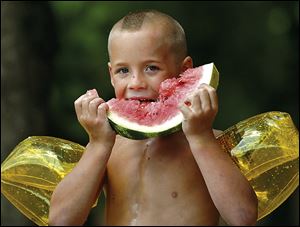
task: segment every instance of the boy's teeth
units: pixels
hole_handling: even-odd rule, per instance
[[[143,102],[152,102],[156,100],[151,99],[141,99],[138,101]]]

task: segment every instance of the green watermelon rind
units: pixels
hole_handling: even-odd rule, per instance
[[[180,131],[182,127],[182,124],[177,125],[167,130],[158,132],[147,132],[139,131],[127,128],[117,124],[110,119],[109,118],[109,122],[112,127],[116,132],[118,134],[124,137],[131,139],[137,140],[141,140],[154,137],[161,136],[166,136],[173,133]]]
[[[179,131],[181,128],[181,123],[183,119],[183,116],[181,112],[178,112],[178,114],[166,121],[160,125],[148,126],[144,125],[140,125],[136,123],[130,121],[119,116],[119,115],[112,111],[110,111],[109,113],[108,111],[108,116],[109,122],[114,130],[119,134],[125,137],[132,139],[142,139],[154,137],[163,135],[167,135],[176,131]]]
[[[117,134],[127,138],[137,140],[141,140],[154,137],[168,135],[181,130],[183,117],[181,111],[169,121],[164,123],[160,126],[154,126],[150,127],[137,125],[137,123],[133,123],[119,116],[115,113],[111,111],[108,111],[108,119],[110,124]],[[215,63],[211,63],[202,66],[205,73],[201,79],[201,83],[205,83],[217,89],[219,82],[219,73],[217,69],[214,64]]]

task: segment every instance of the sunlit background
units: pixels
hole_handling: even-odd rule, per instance
[[[67,139],[85,145],[88,137],[77,121],[73,102],[88,89],[96,88],[105,101],[115,96],[110,82],[108,71],[107,38],[110,30],[114,23],[130,11],[153,8],[169,14],[178,20],[186,31],[189,53],[193,58],[195,67],[214,61],[220,73],[220,84],[218,90],[220,107],[214,127],[223,130],[240,121],[257,114],[269,111],[282,111],[290,114],[297,128],[299,127],[299,1],[249,1],[233,2],[203,1],[199,2],[179,1],[140,1],[136,2],[130,1],[121,2],[105,1],[95,2],[91,1],[63,2],[11,2],[1,1],[1,163],[20,141],[32,135],[47,135]],[[290,198],[271,214],[258,222],[258,225],[299,225],[299,188],[290,197]],[[15,208],[1,195],[1,225],[34,225]],[[99,205],[93,209],[85,225],[102,225],[104,201],[102,196]]]

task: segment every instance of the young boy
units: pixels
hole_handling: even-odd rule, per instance
[[[212,87],[202,84],[193,96],[181,102],[189,101],[191,105],[181,104],[179,107],[184,117],[181,131],[167,136],[141,140],[131,140],[115,134],[108,122],[106,113],[108,109],[107,104],[99,96],[95,89],[88,91],[75,101],[75,109],[79,121],[89,135],[89,142],[82,157],[72,172],[59,183],[52,196],[50,208],[49,225],[84,225],[92,206],[103,188],[106,199],[105,225],[217,225],[221,216],[225,222],[231,225],[255,225],[257,216],[257,197],[246,179],[228,155],[222,150],[215,138],[217,131],[212,129],[212,125],[218,110],[218,104],[216,92]],[[149,101],[157,99],[159,84],[167,78],[178,75],[187,69],[193,67],[192,58],[188,56],[184,31],[178,22],[169,16],[157,11],[144,11],[129,14],[116,23],[111,30],[108,41],[108,48],[110,61],[108,65],[112,84],[115,90],[116,97],[120,99],[138,99],[142,101]]]

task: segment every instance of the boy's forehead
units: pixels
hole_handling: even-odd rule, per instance
[[[114,50],[119,51],[121,47],[131,47],[140,48],[140,50],[144,49],[144,51],[151,51],[147,49],[157,50],[159,48],[164,47],[164,49],[166,49],[168,45],[169,46],[165,36],[163,34],[156,30],[140,30],[135,32],[129,31],[121,31],[117,33],[112,37],[110,47],[111,51]]]
[[[156,31],[148,30],[140,30],[135,32],[129,31],[120,31],[114,34],[114,38],[112,38],[109,50],[110,61],[114,62],[117,61],[121,61],[121,62],[133,60],[145,61],[151,59],[156,59],[156,61],[163,61],[166,56],[171,55],[170,52],[171,45],[166,41],[164,36],[155,30]]]

